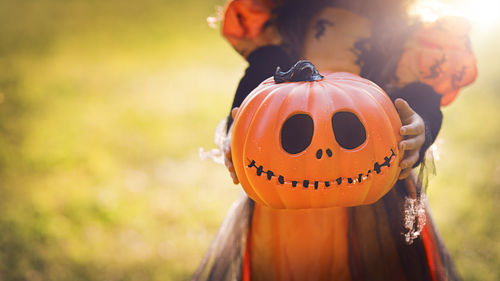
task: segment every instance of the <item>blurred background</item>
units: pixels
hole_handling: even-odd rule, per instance
[[[198,148],[214,149],[213,134],[216,124],[228,114],[234,91],[246,64],[221,37],[218,29],[208,27],[206,17],[216,15],[224,0],[189,0],[179,1],[157,0],[128,1],[120,0],[0,0],[0,280],[188,280],[201,258],[230,205],[240,194],[240,188],[233,185],[224,167],[211,161],[201,161],[198,156]],[[435,152],[437,175],[431,178],[428,193],[434,215],[444,240],[465,280],[500,280],[500,110],[500,52],[500,23],[490,11],[497,11],[494,1],[468,1],[477,8],[480,21],[474,22],[472,40],[479,62],[479,76],[475,84],[465,89],[454,103],[444,109],[444,121]]]

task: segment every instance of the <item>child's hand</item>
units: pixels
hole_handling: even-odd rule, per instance
[[[420,149],[424,143],[425,139],[425,127],[423,119],[414,111],[411,108],[405,100],[399,98],[395,100],[395,104],[403,125],[400,129],[400,133],[403,139],[399,144],[399,148],[401,152],[404,152],[404,156],[400,162],[401,171],[399,179],[403,179],[408,177],[414,164],[418,161]]]
[[[232,162],[231,153],[231,149],[229,145],[226,150],[225,148],[224,151],[224,159],[225,165],[229,171],[235,185],[239,183],[239,181],[235,172],[235,170]]]
[[[227,143],[224,148],[224,161],[225,165],[229,171],[235,185],[239,183],[239,181],[236,174],[232,160],[231,151],[231,142],[227,142]],[[233,120],[239,108],[235,107],[236,108],[233,108],[231,112],[233,118]]]

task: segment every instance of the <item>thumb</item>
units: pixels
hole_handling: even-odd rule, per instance
[[[406,101],[400,98],[397,98],[395,101],[395,105],[399,115],[402,121],[403,120],[407,119],[411,117],[416,113],[413,110]]]
[[[239,109],[239,107],[235,107],[231,110],[231,114],[233,118],[234,119]]]

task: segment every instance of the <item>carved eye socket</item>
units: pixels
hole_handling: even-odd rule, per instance
[[[332,117],[332,127],[336,141],[342,147],[346,149],[353,149],[358,147],[364,143],[366,139],[366,132],[365,128],[362,123],[359,119],[354,113],[348,112],[336,112]]]
[[[314,131],[314,124],[313,120],[309,115],[305,114],[295,114],[287,119],[282,126],[281,131],[281,145],[283,149],[287,152],[291,154],[296,154],[301,152],[305,150],[311,143]]]

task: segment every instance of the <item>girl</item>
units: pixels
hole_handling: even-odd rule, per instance
[[[391,191],[374,204],[355,207],[296,210],[272,209],[255,203],[247,197],[243,197],[230,212],[193,280],[460,280],[431,219],[429,211],[421,197],[421,186],[410,170],[422,162],[425,152],[435,139],[441,126],[442,117],[440,106],[448,104],[455,98],[460,88],[472,82],[476,75],[475,60],[468,42],[467,25],[459,19],[443,19],[431,24],[412,22],[406,13],[410,1],[396,0],[317,0],[311,1],[281,0],[232,0],[227,4],[222,29],[223,34],[231,44],[248,62],[249,66],[239,84],[232,106],[233,114],[246,96],[263,80],[273,75],[277,66],[287,70],[299,59],[309,59],[322,71],[344,71],[356,74],[373,81],[385,90],[394,102],[402,121],[400,150],[404,152],[399,180]],[[226,163],[234,182],[238,183],[227,148]],[[231,113],[228,119],[228,130],[232,122]],[[423,227],[425,216],[428,223]]]

